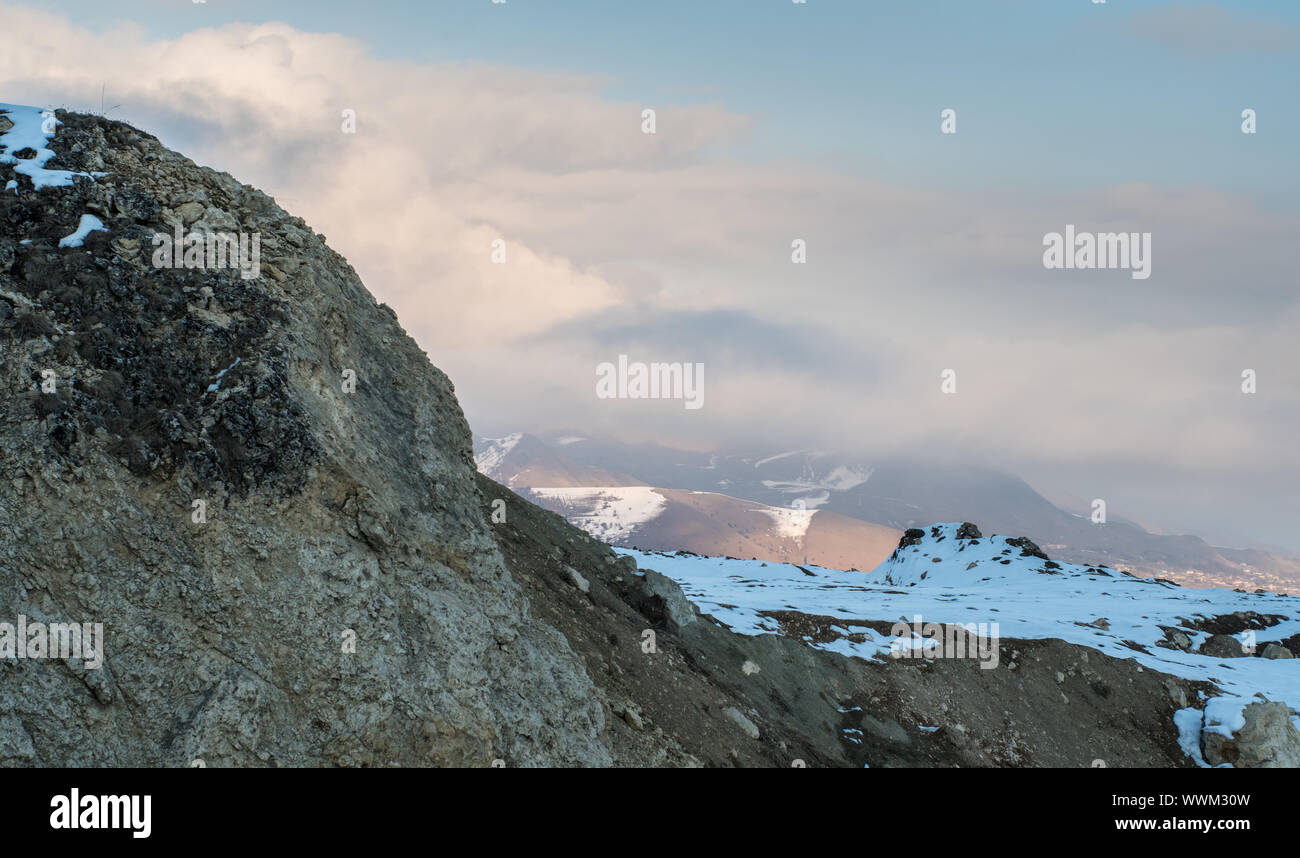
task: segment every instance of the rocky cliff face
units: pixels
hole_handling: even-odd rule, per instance
[[[54,765],[294,765],[363,765],[610,764],[602,710],[563,636],[533,619],[481,516],[467,426],[449,383],[323,239],[263,194],[165,149],[155,139],[118,122],[63,113],[46,168],[105,174],[39,190],[21,172],[0,199],[0,372],[7,394],[0,404],[0,621],[104,623],[106,639],[102,669],[51,660],[0,659],[0,763]],[[152,236],[179,228],[259,235],[262,276],[245,280],[237,270],[154,268]],[[87,213],[103,224],[78,247],[59,246]]]

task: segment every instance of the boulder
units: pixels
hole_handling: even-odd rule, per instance
[[[1227,763],[1239,768],[1300,768],[1300,731],[1292,720],[1291,711],[1285,703],[1275,701],[1248,704],[1243,711],[1244,725],[1229,736],[1208,730],[1203,733],[1203,749],[1206,762],[1213,766]]]
[[[1241,640],[1232,635],[1222,634],[1212,635],[1203,642],[1199,650],[1201,654],[1216,658],[1235,658],[1248,657],[1252,654],[1246,649]]]

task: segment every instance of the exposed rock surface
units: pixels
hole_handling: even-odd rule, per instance
[[[1247,657],[1251,654],[1241,640],[1231,635],[1211,635],[1202,645],[1200,650],[1202,654],[1218,658],[1238,658]]]
[[[260,192],[191,162],[123,123],[63,113],[51,167],[105,170],[105,178],[36,191],[24,177],[0,202],[0,302],[13,311],[0,325],[0,371],[7,393],[0,406],[0,618],[105,623],[105,665],[96,672],[52,661],[0,659],[0,763],[79,765],[369,765],[608,764],[603,708],[594,702],[592,683],[560,634],[533,620],[480,515],[468,429],[450,384],[321,237]],[[154,269],[151,235],[197,220],[260,235],[267,271],[246,281],[236,271]],[[98,214],[106,227],[74,250],[57,246],[86,211]],[[344,369],[356,372],[356,392],[344,393]],[[39,392],[46,371],[54,371],[55,393]],[[206,521],[196,522],[195,500],[204,501]]]
[[[1275,701],[1249,704],[1241,713],[1245,724],[1229,736],[1216,732],[1206,731],[1203,736],[1205,761],[1213,766],[1227,763],[1243,768],[1300,768],[1300,730],[1293,724],[1291,711],[1285,703]]]

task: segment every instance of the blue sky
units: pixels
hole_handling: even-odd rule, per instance
[[[99,30],[125,18],[155,36],[176,37],[203,23],[283,21],[307,31],[344,33],[366,41],[379,59],[496,64],[601,75],[609,97],[658,104],[709,101],[757,118],[753,131],[731,154],[740,158],[816,160],[837,169],[930,187],[1068,189],[1133,182],[1203,186],[1261,194],[1284,206],[1295,206],[1298,172],[1288,169],[1300,131],[1292,100],[1299,77],[1300,4],[1278,0],[1209,4],[1122,0],[1097,5],[1087,0],[911,0],[907,2],[744,0],[632,3],[597,0],[402,0],[365,4],[333,0],[208,0],[140,0],[111,4],[90,0],[61,0],[43,5]],[[946,138],[935,133],[942,107],[958,110],[958,135]],[[1244,107],[1258,110],[1261,133],[1248,137],[1238,129]]]

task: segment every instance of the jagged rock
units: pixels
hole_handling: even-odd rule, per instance
[[[1207,638],[1202,644],[1199,651],[1202,654],[1217,658],[1236,658],[1247,657],[1251,655],[1245,648],[1241,640],[1229,634],[1215,634]]]
[[[1300,768],[1300,731],[1292,721],[1289,707],[1280,701],[1248,704],[1243,711],[1244,725],[1230,736],[1208,730],[1203,735],[1205,761],[1213,766],[1228,763],[1240,768]]]
[[[982,534],[977,526],[970,522],[966,522],[961,524],[956,533],[956,538],[962,540],[977,539],[982,538]]]
[[[892,719],[885,717],[879,717],[865,712],[859,721],[861,729],[866,733],[885,741],[907,746],[912,743],[912,738],[902,726]]]
[[[1172,627],[1167,627],[1161,626],[1164,633],[1164,641],[1159,643],[1168,647],[1186,652],[1191,650],[1192,640],[1186,633],[1179,629]]]
[[[641,581],[645,594],[655,606],[651,608],[652,613],[657,609],[660,616],[670,630],[675,632],[695,621],[699,614],[698,608],[686,598],[677,584],[654,570],[645,570]]]
[[[644,731],[645,727],[644,720],[634,704],[629,703],[625,703],[619,710],[617,714],[634,730],[638,732]]]
[[[49,766],[187,766],[200,757],[209,766],[424,765],[610,765],[604,706],[564,636],[534,619],[481,516],[468,427],[447,379],[366,290],[346,261],[263,193],[173,153],[119,122],[61,112],[52,168],[81,170],[101,158],[108,176],[67,187],[0,195],[0,246],[17,248],[0,281],[4,302],[24,307],[18,320],[0,320],[3,382],[9,391],[31,390],[47,368],[59,379],[58,394],[5,396],[0,404],[0,599],[10,622],[19,615],[105,624],[104,664],[97,672],[36,659],[0,661],[0,761]],[[236,270],[154,269],[151,262],[152,235],[171,231],[161,199],[173,202],[180,221],[227,211],[244,229],[293,246],[296,270],[284,279],[242,279]],[[58,242],[88,209],[104,212],[105,231],[91,233],[81,248],[59,248]],[[343,370],[356,371],[356,392],[342,391]]]
[[[177,216],[180,217],[184,225],[189,226],[193,224],[203,216],[204,212],[204,207],[196,202],[187,202],[179,205],[176,209]]]
[[[899,549],[922,543],[925,538],[925,531],[917,528],[909,528],[904,534],[899,543]]]
[[[585,594],[590,592],[590,583],[588,579],[571,566],[566,568],[569,578],[578,589]]]
[[[1189,628],[1218,635],[1235,635],[1248,630],[1260,630],[1271,627],[1287,617],[1276,614],[1263,614],[1253,611],[1237,611],[1232,613],[1208,618],[1197,618],[1188,624]]]
[[[1037,545],[1026,537],[1006,538],[1006,544],[1021,548],[1021,556],[1030,556],[1045,560],[1051,560]]]
[[[727,707],[723,709],[723,714],[740,728],[749,738],[757,740],[760,736],[760,732],[758,727],[749,718],[734,707]]]

